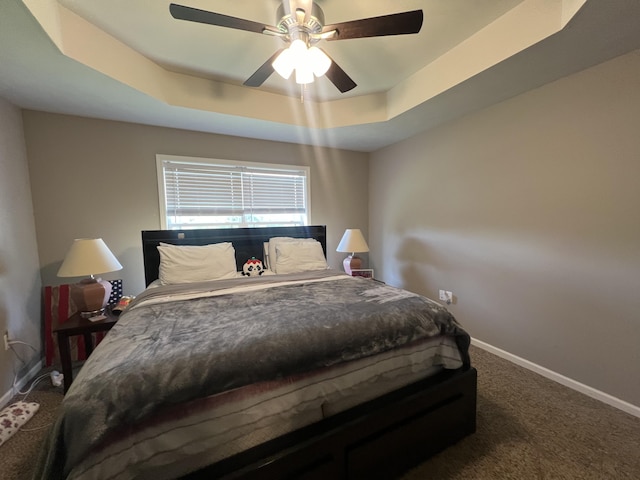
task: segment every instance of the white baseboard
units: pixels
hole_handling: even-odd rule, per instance
[[[19,379],[14,389],[13,387],[0,398],[0,409],[5,407],[10,401],[16,393],[22,389],[30,380],[34,378],[37,374],[43,367],[43,361],[39,360],[21,379]]]
[[[640,417],[640,407],[624,401],[598,390],[571,379],[546,368],[476,339],[472,338],[471,343],[480,348],[534,372],[563,385],[616,408],[637,417]]]

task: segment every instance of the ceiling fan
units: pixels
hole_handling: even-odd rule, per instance
[[[339,66],[321,49],[315,45],[322,40],[328,41],[382,36],[412,34],[419,32],[422,26],[423,18],[422,9],[326,25],[322,9],[312,0],[284,0],[277,10],[276,14],[277,22],[276,26],[265,25],[252,21],[172,3],[170,7],[171,16],[178,19],[280,37],[288,46],[277,51],[244,82],[245,86],[257,87],[263,84],[275,70],[286,79],[295,71],[297,84],[313,83],[314,76],[319,77],[324,75],[343,93],[355,88],[356,84],[343,69]]]

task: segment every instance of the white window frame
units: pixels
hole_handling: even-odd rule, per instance
[[[165,178],[165,165],[167,161],[173,164],[198,165],[209,165],[235,168],[239,170],[272,171],[273,173],[292,172],[304,172],[305,213],[303,225],[308,225],[310,221],[310,167],[306,166],[239,161],[198,157],[192,157],[157,154],[156,159],[160,220],[162,229],[170,228],[167,221],[168,215],[166,201]],[[257,225],[245,222],[239,222],[219,224],[219,228],[248,227]],[[218,225],[202,227],[197,225],[187,226],[176,227],[176,229],[197,228],[218,228]],[[263,226],[293,225],[291,223],[269,223]]]

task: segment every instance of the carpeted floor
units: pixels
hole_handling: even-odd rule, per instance
[[[601,403],[475,347],[471,347],[472,361],[479,373],[477,432],[407,473],[402,480],[486,480],[508,479],[521,480],[553,480],[557,479],[604,480],[640,479],[640,419]],[[47,429],[32,430],[52,423],[62,397],[61,389],[55,389],[44,380],[29,396],[29,400],[40,403],[40,411],[12,439],[0,448],[0,480],[16,480],[27,479]]]
[[[411,471],[403,480],[435,479],[440,480],[468,479],[485,480],[493,479],[544,480],[566,479],[577,480],[605,480],[640,479],[640,419],[572,390],[480,349],[472,347],[472,362],[478,370],[477,432]]]

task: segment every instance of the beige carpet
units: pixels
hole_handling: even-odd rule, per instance
[[[553,480],[557,479],[604,480],[640,479],[640,419],[608,406],[553,382],[477,348],[472,347],[472,361],[479,373],[477,432],[416,468],[404,476],[402,480],[463,480],[476,479]],[[46,429],[31,431],[20,431],[8,442],[0,448],[0,480],[27,479]],[[57,407],[62,397],[60,389],[54,389],[45,381],[28,398],[41,404],[38,413],[25,425],[25,429],[33,429],[50,424],[55,417]]]
[[[486,479],[550,480],[555,479],[605,480],[640,479],[640,419],[590,398],[477,348],[472,347],[472,362],[478,370],[478,399],[477,432],[410,472],[402,480],[435,479],[439,480]]]

